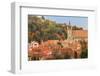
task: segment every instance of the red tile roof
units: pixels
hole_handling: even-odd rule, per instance
[[[82,38],[87,38],[88,36],[88,31],[86,30],[73,30],[72,32],[72,36]]]

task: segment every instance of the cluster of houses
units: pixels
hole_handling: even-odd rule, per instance
[[[33,41],[29,44],[28,49],[29,57],[30,59],[28,60],[32,60],[32,57],[34,61],[34,59],[39,60],[52,59],[56,59],[56,57],[54,57],[54,51],[56,54],[55,55],[59,53],[61,53],[58,55],[69,55],[70,57],[68,58],[79,58],[82,51],[81,50],[81,46],[79,42],[77,41],[73,41],[65,40],[61,41],[57,40],[50,40],[46,41],[40,44],[37,42]],[[62,59],[64,58],[63,56]]]

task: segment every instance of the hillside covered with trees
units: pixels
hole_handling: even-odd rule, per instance
[[[46,19],[45,18],[44,16],[40,17],[36,16],[28,15],[28,42],[35,41],[41,42],[42,39],[43,41],[50,40],[58,40],[63,39],[63,40],[67,39],[67,28],[70,28],[71,26],[65,23],[61,24],[62,23],[57,23],[54,21]],[[72,29],[75,30],[82,30],[83,28],[75,26],[72,26]]]

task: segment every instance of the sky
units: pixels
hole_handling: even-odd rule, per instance
[[[77,26],[85,28],[83,29],[88,29],[88,17],[84,17],[76,16],[45,16],[44,15],[45,19],[53,20],[51,21],[56,21],[56,23],[64,23],[68,24],[69,22],[69,20],[72,26],[76,25]]]

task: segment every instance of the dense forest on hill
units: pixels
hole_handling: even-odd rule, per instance
[[[41,42],[42,39],[44,41],[49,40],[57,40],[64,39],[62,40],[67,39],[67,29],[70,28],[71,28],[71,26],[65,23],[61,24],[62,23],[57,23],[54,21],[46,19],[45,18],[44,16],[40,17],[36,16],[28,15],[28,42],[35,41]],[[82,30],[83,28],[75,26],[72,26],[72,29],[75,30]]]

